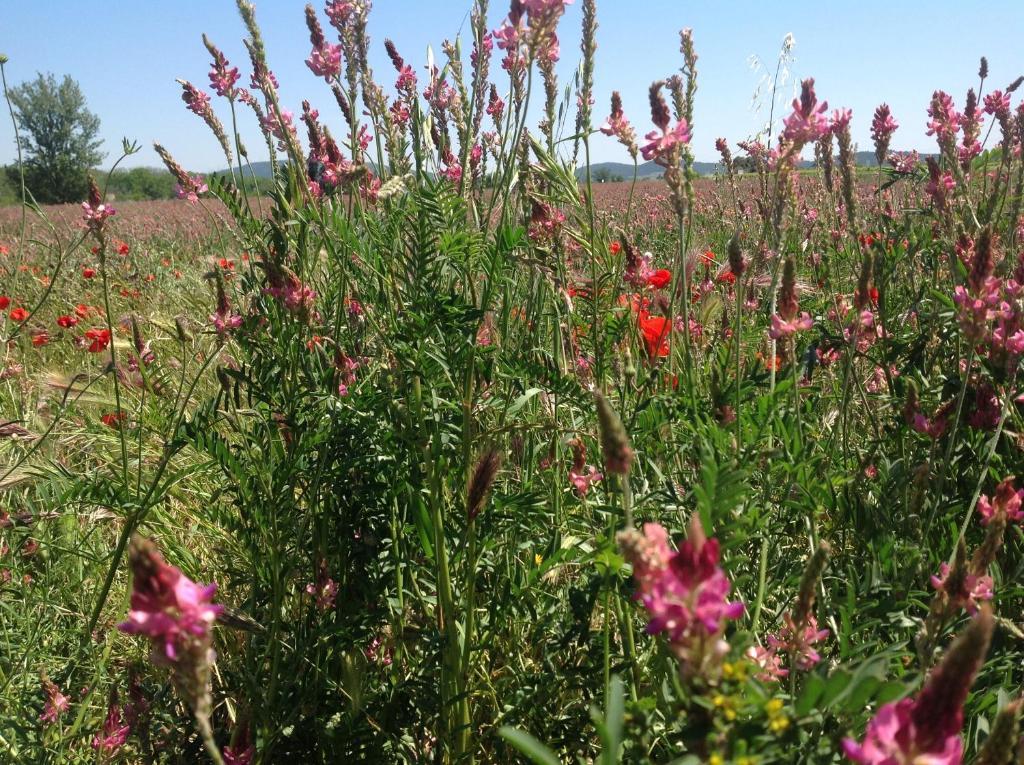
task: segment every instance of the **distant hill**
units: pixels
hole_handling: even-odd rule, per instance
[[[273,177],[272,164],[269,160],[249,163],[255,176],[260,179],[269,179]],[[230,175],[232,170],[226,169],[221,169],[213,173],[219,175]],[[248,167],[244,166],[246,178],[249,174]]]
[[[632,164],[615,162],[604,162],[591,164],[591,172],[592,180],[596,175],[599,181],[602,175],[606,178],[617,177],[627,181],[632,180],[634,168]],[[663,175],[663,169],[652,161],[638,165],[637,178],[641,180],[655,179]],[[713,175],[722,171],[724,166],[719,162],[707,162],[697,161],[693,163],[693,170],[699,175]],[[875,167],[877,162],[873,151],[857,151],[855,155],[855,165],[859,167]],[[816,166],[814,160],[802,160],[797,167],[801,169],[810,169]],[[586,176],[586,168],[579,168],[576,172],[576,177],[583,180]],[[921,154],[922,160],[931,155]],[[838,155],[834,161],[838,162]]]
[[[634,167],[631,163],[611,162],[602,162],[591,165],[591,177],[600,182],[602,176],[606,179],[617,177],[627,181],[632,180]],[[663,169],[652,161],[641,163],[637,168],[637,179],[648,180],[659,178],[663,173]],[[698,161],[693,163],[693,168],[698,175],[713,175],[722,171],[721,162],[708,162]],[[272,165],[270,161],[251,162],[252,169],[257,178],[268,179],[272,177]],[[858,151],[855,155],[855,164],[860,167],[874,167],[876,163],[874,151]],[[816,166],[812,160],[802,160],[797,167],[808,170]],[[585,179],[586,175],[585,167],[576,170],[577,179]],[[229,174],[228,169],[218,171],[218,174]],[[928,155],[921,154],[922,161]]]

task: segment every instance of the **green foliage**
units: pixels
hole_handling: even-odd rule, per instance
[[[465,122],[414,99],[404,128],[390,122],[365,71],[332,95],[360,104],[349,145],[336,145],[310,113],[307,127],[338,171],[312,188],[306,158],[290,155],[256,197],[229,172],[209,178],[211,234],[169,233],[165,222],[114,216],[83,231],[80,214],[0,222],[3,311],[0,324],[0,664],[0,761],[195,763],[252,740],[256,763],[396,762],[675,763],[835,763],[883,704],[918,699],[955,633],[963,632],[990,579],[999,628],[976,677],[961,677],[964,751],[977,753],[1021,683],[1022,534],[1011,513],[982,526],[976,508],[996,501],[999,481],[1021,472],[1018,358],[1004,347],[1024,318],[1015,259],[1022,160],[1008,151],[983,158],[1013,171],[979,183],[959,179],[945,208],[929,197],[924,178],[866,172],[858,180],[853,226],[819,170],[798,173],[749,161],[758,178],[664,179],[635,195],[602,201],[565,157],[550,123],[527,137],[525,93],[509,98],[507,128],[471,166],[473,89],[459,96]],[[149,536],[185,577],[216,585],[225,613],[209,631],[217,661],[209,684],[178,675],[209,652],[154,665],[147,639],[117,630],[127,611],[165,593],[132,591],[126,550],[133,533]],[[170,175],[137,168],[113,173],[101,186],[119,199],[166,197]],[[111,710],[132,714],[129,739],[109,756],[93,746]],[[970,592],[945,592],[930,580],[949,561],[971,564]],[[592,391],[599,389],[629,434],[602,438]],[[999,312],[967,314],[962,290],[999,289]],[[68,712],[43,722],[45,676],[69,698]],[[461,70],[454,60],[434,75],[462,91]],[[378,144],[358,145],[366,107]],[[551,114],[565,115],[577,96],[569,87]],[[780,320],[807,312],[798,329],[780,333]],[[248,4],[241,4],[250,35],[259,40]],[[394,175],[375,178],[387,152]],[[684,112],[687,80],[674,82]]]
[[[52,74],[39,74],[35,80],[25,82],[9,91],[9,96],[14,108],[21,141],[26,187],[38,203],[61,203],[79,201],[86,196],[86,173],[101,161],[103,154],[99,151],[102,141],[98,138],[100,119],[87,109],[85,98],[77,82],[67,75],[59,82]],[[8,181],[21,187],[16,167],[7,167]]]
[[[108,194],[113,198],[120,200],[147,200],[170,199],[174,198],[175,186],[175,180],[171,174],[165,170],[139,167],[128,169],[117,169],[110,175],[107,187]]]

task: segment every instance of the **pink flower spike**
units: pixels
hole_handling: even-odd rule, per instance
[[[178,568],[168,565],[152,543],[146,540],[135,540],[131,553],[131,565],[134,577],[128,619],[117,627],[124,633],[144,635],[152,641],[154,648],[154,661],[171,664],[177,660],[180,651],[187,649],[193,642],[207,640],[212,626],[223,609],[220,605],[213,604],[212,598],[217,588],[216,584],[202,586],[185,577]]]
[[[47,696],[43,712],[40,716],[40,720],[45,723],[52,724],[56,722],[59,716],[63,714],[69,710],[70,704],[68,698],[62,693],[57,685],[50,680],[44,677],[42,681],[42,685],[43,691]]]
[[[92,742],[92,748],[108,755],[114,752],[124,745],[130,732],[131,728],[128,724],[122,724],[122,715],[120,706],[115,700],[109,706],[108,713],[102,731],[96,734]]]
[[[1024,491],[1016,490],[1014,486],[1014,477],[1010,476],[999,483],[996,489],[995,496],[991,499],[986,495],[982,495],[978,501],[978,511],[982,518],[981,522],[983,526],[987,526],[993,518],[1001,513],[1007,522],[1016,522],[1024,519],[1024,512],[1021,508]]]

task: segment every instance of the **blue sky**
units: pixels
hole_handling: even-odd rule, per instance
[[[647,88],[651,82],[679,69],[678,29],[692,26],[700,61],[693,144],[697,159],[715,160],[714,140],[721,135],[733,143],[754,133],[767,119],[750,108],[760,76],[748,63],[753,53],[773,68],[783,37],[792,32],[796,42],[792,78],[815,77],[818,95],[831,105],[853,108],[853,137],[862,149],[870,149],[869,124],[875,105],[886,100],[901,126],[893,142],[896,149],[933,150],[934,143],[925,134],[925,111],[933,89],[947,89],[961,106],[967,89],[977,84],[978,57],[987,55],[991,67],[987,88],[1003,87],[1024,71],[1020,48],[1024,27],[1024,4],[1018,0],[990,0],[985,3],[915,0],[855,2],[686,2],[682,0],[598,0],[599,25],[595,117],[603,120],[612,89],[621,91],[627,115],[641,132],[648,130]],[[8,54],[7,75],[10,85],[34,77],[37,71],[70,74],[80,82],[92,110],[100,116],[108,165],[116,156],[122,135],[139,141],[145,148],[128,165],[159,165],[150,143],[159,139],[190,171],[208,171],[225,166],[216,142],[198,118],[185,110],[175,78],[182,77],[207,90],[208,55],[199,37],[205,31],[248,76],[248,63],[241,40],[245,33],[232,0],[182,0],[144,3],[110,0],[85,12],[80,2],[69,0],[4,0],[0,52]],[[462,31],[465,39],[471,0],[377,0],[371,16],[372,64],[378,80],[390,86],[395,77],[383,49],[383,38],[392,37],[405,59],[422,70],[429,44],[440,58],[440,42]],[[310,48],[300,0],[256,0],[257,13],[286,107],[298,112],[302,98],[309,98],[331,125],[340,119],[327,86],[303,64]],[[577,66],[582,0],[574,0],[560,27],[563,51],[560,74],[564,84]],[[593,161],[628,159],[614,141],[599,135],[593,141]],[[8,118],[0,119],[0,163],[14,159],[14,138]],[[255,160],[261,144],[250,114],[243,115],[242,135]],[[508,9],[504,2],[491,0],[490,27],[495,29]],[[226,122],[223,102],[216,104]]]

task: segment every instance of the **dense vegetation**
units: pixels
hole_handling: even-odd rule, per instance
[[[552,66],[563,0],[518,1],[493,33],[484,0],[474,3],[466,48],[451,42],[423,82],[388,41],[397,81],[386,93],[366,65],[368,4],[331,0],[325,10],[339,42],[331,42],[310,6],[311,67],[346,118],[346,135],[332,136],[308,100],[297,123],[281,103],[251,4],[238,0],[252,62],[249,88],[211,40],[211,87],[231,110],[226,128],[205,92],[183,81],[186,106],[209,125],[232,172],[203,180],[157,147],[186,205],[195,205],[207,227],[181,232],[156,215],[130,223],[93,182],[77,222],[33,206],[0,222],[0,335],[0,718],[0,749],[8,762],[420,762],[943,763],[1019,762],[1022,537],[1019,362],[1024,349],[1024,107],[1012,103],[1019,82],[992,90],[986,61],[962,111],[940,90],[923,103],[939,152],[926,160],[887,151],[897,124],[883,103],[872,118],[876,169],[857,173],[847,109],[828,113],[809,80],[774,133],[720,148],[723,174],[695,180],[689,147],[698,61],[692,32],[682,31],[680,71],[650,87],[652,129],[641,146],[617,96],[603,122],[591,111],[596,4],[585,0],[582,64],[563,104]],[[661,182],[594,185],[587,161],[593,141],[613,140],[664,169]],[[246,194],[233,121],[246,112],[261,122],[276,168],[267,197]],[[799,157],[814,150],[817,168],[798,172]]]

